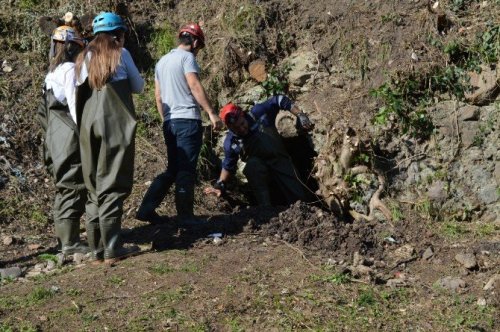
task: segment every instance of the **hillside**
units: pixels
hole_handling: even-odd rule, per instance
[[[338,331],[343,330],[372,330],[494,331],[499,329],[500,249],[500,135],[500,4],[499,0],[391,1],[208,1],[198,0],[78,1],[0,0],[0,59],[3,65],[0,74],[0,265],[0,331],[123,330],[239,331],[286,330]],[[130,28],[126,44],[147,82],[145,93],[134,98],[138,122],[133,194],[126,200],[123,224],[125,241],[139,245],[144,252],[112,267],[92,266],[84,258],[58,256],[51,215],[54,187],[42,164],[42,134],[35,115],[48,62],[49,36],[53,21],[69,10],[84,20],[103,10],[117,10],[126,17]],[[199,167],[200,178],[196,191],[196,213],[210,220],[203,229],[185,229],[172,222],[151,226],[133,218],[151,179],[164,169],[166,160],[160,120],[155,110],[153,69],[157,60],[175,45],[177,28],[187,21],[201,22],[208,42],[199,55],[203,82],[216,108],[231,100],[247,107],[277,92],[289,94],[316,124],[310,137],[297,132],[285,113],[278,125],[316,200],[263,210],[252,206],[243,178],[231,184],[229,198],[207,197],[201,192],[220,172],[221,134],[207,130]],[[169,194],[158,211],[165,216],[175,216],[174,194]],[[213,233],[222,233],[221,240],[212,238]]]

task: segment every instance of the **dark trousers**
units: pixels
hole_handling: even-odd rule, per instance
[[[141,209],[147,213],[151,212],[159,206],[174,182],[176,183],[176,192],[188,192],[192,191],[195,182],[198,157],[201,149],[203,130],[201,120],[185,119],[172,119],[163,122],[163,131],[165,142],[167,149],[167,167],[166,171],[158,175],[153,181],[145,196],[141,205]]]

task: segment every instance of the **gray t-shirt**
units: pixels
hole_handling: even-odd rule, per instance
[[[190,52],[177,48],[171,51],[160,59],[155,68],[155,78],[159,83],[164,117],[165,121],[171,119],[201,119],[200,108],[192,94],[184,74],[191,73],[199,73],[200,69],[194,55]]]

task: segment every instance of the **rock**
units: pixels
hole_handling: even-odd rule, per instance
[[[249,64],[248,69],[250,76],[254,79],[259,82],[261,82],[265,81],[267,77],[266,67],[266,63],[263,59],[259,59],[254,61],[253,61]]]
[[[467,285],[465,281],[459,278],[455,278],[448,276],[449,277],[442,278],[437,281],[438,285],[446,289],[452,290],[452,291],[456,292],[457,290],[465,288]]]
[[[455,256],[455,259],[467,269],[473,269],[477,267],[477,261],[475,255],[471,253],[460,253]]]
[[[473,87],[473,91],[465,95],[466,100],[471,103],[477,105],[484,105],[494,100],[495,97],[498,93],[500,85],[498,82],[500,78],[499,75],[498,69],[492,69],[488,66],[483,65],[481,68],[481,73],[469,72],[470,82],[471,86]]]
[[[73,256],[73,260],[76,265],[78,265],[82,263],[85,257],[85,254],[79,253],[75,253]]]
[[[0,269],[0,274],[2,279],[8,279],[6,278],[15,279],[21,276],[22,275],[22,271],[20,267],[16,266],[12,267],[6,268],[3,269]]]
[[[54,261],[50,260],[48,262],[47,260],[47,265],[45,269],[46,271],[50,271],[55,269],[56,267],[56,263]]]
[[[221,245],[223,241],[220,237],[214,237],[213,239],[213,243],[216,245]]]
[[[39,263],[35,265],[33,269],[33,271],[42,271],[45,267],[46,266],[45,263]]]
[[[58,293],[60,291],[60,287],[54,285],[50,287],[50,291],[54,293]]]
[[[62,253],[58,253],[56,256],[57,260],[57,264],[60,266],[61,266],[65,263],[66,259],[66,256]]]
[[[36,250],[42,247],[41,244],[29,244],[28,247],[29,250]]]
[[[485,298],[481,297],[479,299],[478,297],[477,304],[479,306],[486,306],[487,303]]]
[[[490,204],[495,203],[498,199],[498,188],[496,184],[497,183],[491,183],[484,186],[479,189],[478,197],[482,202],[486,204]]]
[[[406,284],[404,280],[402,279],[391,279],[387,280],[386,286],[393,288],[405,286]]]
[[[477,121],[479,118],[480,112],[479,108],[475,106],[467,105],[467,106],[460,108],[460,120],[465,121]]]
[[[443,202],[445,201],[447,197],[447,193],[445,188],[446,184],[442,181],[434,181],[430,187],[429,188],[427,193],[428,197],[431,201],[438,202]]]
[[[351,269],[353,275],[357,275],[362,276],[370,275],[373,271],[373,269],[369,267],[363,265],[359,265],[357,266],[352,266]]]
[[[295,53],[291,55],[290,60],[291,70],[289,74],[289,81],[291,85],[302,87],[313,74],[316,70],[316,54],[313,52],[300,50]]]
[[[498,274],[490,278],[490,279],[485,285],[483,288],[484,291],[487,291],[492,290],[496,288],[498,288],[498,284],[500,283],[500,274]]]
[[[4,236],[3,239],[3,244],[6,246],[8,246],[14,243],[14,238],[11,236]]]
[[[352,265],[355,267],[361,264],[362,264],[363,258],[359,253],[360,252],[355,252],[353,255],[353,261]]]
[[[7,62],[5,59],[2,64],[2,69],[5,73],[9,73],[12,72],[13,69],[12,68]]]
[[[434,253],[432,247],[428,247],[424,252],[422,255],[422,259],[427,260],[428,260],[433,257]]]
[[[39,271],[31,270],[33,271],[28,271],[26,275],[27,278],[31,278],[36,277],[42,274],[42,273],[43,272]]]
[[[393,252],[391,253],[391,257],[393,261],[397,264],[407,261],[413,258],[415,251],[414,247],[408,244],[407,244],[398,248]]]

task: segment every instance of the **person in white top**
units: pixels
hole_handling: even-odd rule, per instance
[[[133,181],[136,122],[132,94],[142,92],[144,86],[144,82],[128,51],[123,47],[127,28],[121,17],[113,13],[104,12],[93,19],[93,31],[96,36],[76,61],[76,74],[78,79],[76,112],[80,130],[80,143],[84,181],[89,193],[88,197],[86,229],[92,259],[95,263],[104,262],[110,264],[137,252],[138,248],[127,248],[123,246],[120,234],[124,200],[131,192]]]
[[[38,109],[39,121],[44,131],[44,158],[45,164],[55,183],[56,191],[53,213],[56,235],[61,244],[61,249],[64,254],[85,253],[89,252],[89,247],[81,242],[79,233],[81,217],[85,211],[86,191],[83,179],[80,155],[78,130],[76,124],[75,101],[75,86],[74,61],[84,47],[84,41],[76,35],[75,29],[68,26],[60,26],[52,33],[53,50],[48,73],[45,80],[45,92],[41,103]]]

